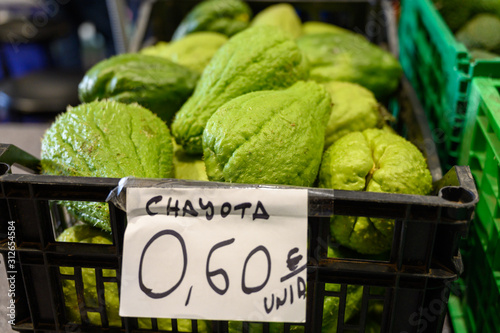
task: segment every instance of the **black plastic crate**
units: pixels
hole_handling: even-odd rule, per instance
[[[339,323],[338,332],[356,331],[363,332],[366,324],[368,304],[374,301],[384,307],[380,320],[381,332],[438,332],[442,329],[451,282],[457,279],[463,268],[458,246],[459,240],[467,231],[477,200],[477,192],[468,167],[455,167],[436,183],[436,195],[422,196],[330,190],[309,188],[309,240],[307,277],[307,321],[304,328],[308,332],[319,332],[321,326],[324,295],[339,297],[341,314],[345,305],[347,285],[363,285],[363,298],[358,322]],[[57,226],[62,220],[54,211],[51,202],[58,200],[105,201],[110,191],[118,185],[118,179],[47,176],[33,174],[6,174],[0,177],[0,199],[9,216],[2,213],[2,240],[0,248],[6,263],[9,255],[7,232],[10,221],[15,221],[16,241],[17,300],[16,331],[59,332],[79,330],[91,332],[156,332],[156,329],[138,329],[136,318],[122,318],[122,328],[109,328],[103,298],[98,307],[87,307],[81,303],[80,313],[85,324],[89,312],[101,313],[102,327],[85,325],[67,324],[62,291],[62,279],[73,279],[84,304],[81,268],[95,268],[97,283],[97,293],[104,293],[104,282],[120,284],[120,278],[123,238],[126,221],[125,213],[110,203],[113,245],[63,243],[55,241]],[[389,257],[382,260],[368,259],[326,258],[329,218],[330,214],[395,218],[396,222],[392,249]],[[249,187],[245,185],[206,183],[171,180],[181,186],[206,186]],[[212,322],[214,331],[226,332],[228,322]],[[325,290],[325,283],[341,284],[340,291],[331,293]],[[62,275],[58,267],[74,267],[73,275]],[[106,278],[103,274],[104,269],[116,269],[116,276]],[[12,146],[1,145],[0,154],[13,150]],[[22,164],[24,154],[20,153],[16,162]]]
[[[434,195],[422,196],[328,190],[309,188],[309,257],[307,278],[307,321],[304,326],[306,332],[321,332],[324,296],[337,297],[340,305],[338,332],[368,332],[368,308],[374,302],[383,308],[379,321],[381,332],[441,332],[445,316],[450,284],[463,271],[458,242],[466,235],[477,201],[477,191],[468,167],[455,167],[443,178],[435,145],[430,133],[425,115],[411,86],[403,79],[398,91],[384,104],[398,119],[395,129],[413,142],[423,151],[436,184]],[[37,160],[12,146],[0,145],[0,162],[21,165],[33,170],[34,174],[0,174],[0,251],[7,260],[9,255],[8,221],[16,221],[17,310],[15,330],[35,332],[158,332],[158,322],[153,320],[151,329],[140,329],[136,318],[122,318],[121,327],[109,327],[103,298],[95,308],[83,302],[82,268],[95,268],[98,294],[103,294],[103,283],[119,283],[126,217],[124,212],[110,204],[113,245],[62,243],[54,241],[67,222],[54,203],[58,200],[105,201],[109,193],[118,183],[119,179],[42,176],[37,174]],[[389,2],[365,0],[291,1],[303,17],[334,23],[366,35],[373,42],[396,53],[398,49],[395,27]],[[396,222],[393,245],[389,257],[382,259],[326,258],[329,218],[332,214],[395,218]],[[155,29],[163,29],[163,40],[167,40],[182,17],[197,1],[160,0],[153,11],[152,24],[159,24]],[[75,280],[83,324],[69,324],[63,307],[62,280]],[[352,285],[363,286],[363,296],[360,313],[354,320],[344,323],[342,319],[345,311],[347,288]],[[101,313],[101,326],[91,326],[87,320],[90,312]],[[228,323],[223,321],[212,322],[213,331],[228,332]],[[264,7],[278,2],[264,1],[247,1],[253,8]],[[182,186],[212,186],[214,183],[181,182]],[[59,267],[73,267],[73,274],[61,275]],[[335,292],[325,290],[326,283],[334,283],[340,286]],[[104,275],[103,269],[116,269],[116,277]],[[298,325],[285,324],[283,329],[286,333]],[[243,323],[242,332],[249,332],[249,323]],[[262,332],[270,332],[269,324],[263,324]],[[172,320],[172,331],[178,331],[176,321]],[[9,168],[3,165],[2,172]],[[224,184],[219,186],[237,186]]]

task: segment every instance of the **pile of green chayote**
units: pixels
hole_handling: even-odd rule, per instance
[[[118,55],[102,61],[89,70],[78,87],[82,103],[59,115],[42,140],[42,172],[46,174],[95,177],[127,177],[176,178],[240,183],[275,184],[352,190],[426,195],[430,193],[432,180],[422,153],[411,143],[392,131],[379,100],[393,94],[399,83],[401,68],[393,56],[356,33],[322,22],[301,22],[292,6],[285,4],[271,6],[253,16],[248,6],[240,0],[207,0],[196,6],[179,26],[172,41],[159,43],[136,54]],[[331,216],[331,237],[337,244],[364,254],[380,254],[390,250],[394,221],[363,217]],[[109,213],[105,203],[63,202],[68,211],[87,224],[67,231],[59,241],[109,243]],[[336,332],[339,302],[337,297],[326,297],[324,307],[323,332]],[[362,287],[350,286],[344,320],[355,317],[361,303]],[[111,326],[122,326],[117,313],[118,296],[116,287],[106,289],[107,310]],[[68,319],[80,321],[74,286],[63,284]],[[95,274],[86,268],[83,272],[84,284],[95,290]],[[85,302],[93,307],[97,301],[97,295],[85,293]],[[242,331],[239,322],[230,322],[230,332]],[[211,326],[199,321],[198,329],[205,332]],[[273,323],[271,331],[280,332],[284,326]],[[262,332],[262,325],[254,324],[252,332]],[[339,285],[329,285],[326,289],[336,291]],[[99,326],[100,321],[89,316],[92,323]]]

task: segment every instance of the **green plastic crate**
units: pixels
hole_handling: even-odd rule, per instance
[[[464,125],[469,98],[470,83],[473,77],[500,77],[500,60],[482,60],[471,63],[471,57],[465,46],[455,40],[454,36],[433,4],[431,0],[402,0],[399,27],[400,60],[406,75],[417,92],[429,119],[434,140],[437,144],[443,170],[447,170],[458,162],[459,157]]]
[[[476,218],[473,226],[480,238],[486,254],[491,261],[492,267],[496,270],[500,270],[500,158],[500,79],[486,78],[473,78],[464,130],[463,142],[461,148],[459,164],[469,166],[478,186],[480,197],[476,210]]]
[[[460,280],[451,288],[452,292],[449,299],[448,308],[453,328],[456,333],[478,332],[491,333],[497,333],[500,327],[500,270],[492,268],[490,259],[486,254],[479,235],[473,226],[467,240],[467,244],[462,252],[465,271]]]
[[[469,236],[461,247],[465,270],[461,280],[456,289],[463,291],[451,297],[449,303],[449,310],[453,325],[456,332],[498,332],[500,325],[500,198],[499,192],[500,186],[500,79],[484,77],[472,78],[464,128],[463,140],[460,151],[459,164],[469,165],[478,187],[480,200],[476,208],[476,216],[470,228]]]

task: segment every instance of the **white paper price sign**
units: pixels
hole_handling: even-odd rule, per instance
[[[297,189],[253,189],[127,188],[127,208],[128,224],[125,232],[121,284],[120,315],[139,317],[292,322],[305,322],[306,310],[307,216],[307,190]]]

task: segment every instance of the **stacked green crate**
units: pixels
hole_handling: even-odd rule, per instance
[[[481,77],[472,79],[468,106],[465,121],[463,141],[460,152],[459,164],[469,165],[478,187],[480,199],[476,209],[476,216],[471,226],[470,232],[462,251],[465,269],[461,283],[463,290],[462,297],[455,296],[450,298],[450,314],[456,332],[497,332],[500,325],[500,191],[500,79]]]
[[[464,45],[458,42],[435,7],[431,0],[402,0],[399,28],[400,60],[406,75],[416,90],[427,114],[438,150],[443,170],[447,170],[458,162],[469,96],[471,77],[492,76],[500,77],[500,60],[484,60],[472,61],[470,53]]]
[[[486,78],[475,78],[472,83],[463,141],[459,162],[463,165],[469,165],[478,187],[480,194],[480,200],[476,209],[476,219],[474,226],[483,244],[487,255],[492,261],[493,267],[500,270],[500,232],[500,197],[499,193],[500,171],[500,79]]]
[[[466,248],[462,250],[463,259],[465,267],[465,271],[459,283],[452,287],[452,292],[449,299],[449,312],[454,331],[457,333],[479,332],[490,333],[497,333],[500,326],[500,269],[493,267],[490,258],[485,253],[484,247],[480,238],[475,229],[476,228],[472,228],[468,238]]]

